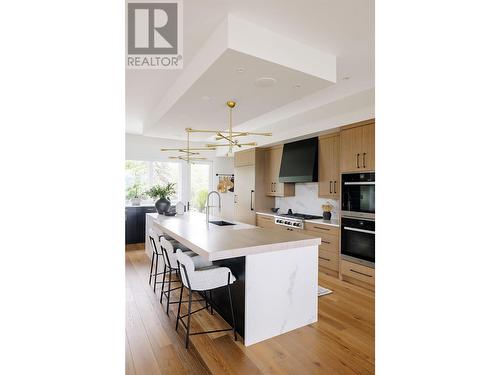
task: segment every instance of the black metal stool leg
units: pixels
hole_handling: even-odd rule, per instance
[[[155,271],[154,284],[154,293],[156,290],[156,285],[157,277],[158,271],[157,273],[158,265],[158,254],[156,257]]]
[[[170,269],[169,272],[168,286],[167,295],[167,315],[169,315],[170,298],[171,284],[172,273],[172,269]]]
[[[213,302],[212,295],[212,290],[209,291],[210,301],[210,311],[211,315],[214,315],[213,305],[212,300]]]
[[[188,349],[189,341],[190,323],[191,312],[192,296],[192,291],[193,290],[189,289],[189,293],[188,312],[187,330],[186,335],[186,344],[185,342],[186,349]]]
[[[232,321],[232,325],[234,336],[235,341],[237,341],[237,337],[235,327],[235,322],[234,311],[231,294],[230,285],[229,283],[230,279],[230,274],[228,274],[228,282],[227,287],[230,305],[231,311]]]
[[[152,273],[155,256],[155,254],[153,251],[152,256],[151,265],[150,269],[149,284],[150,285],[151,285]]]
[[[176,330],[177,332],[180,317],[181,301],[182,301],[183,289],[184,288],[182,282],[181,284],[181,288],[179,302],[177,315],[176,324]]]
[[[165,278],[166,276],[167,266],[165,263],[163,273],[162,285],[160,299],[160,304],[162,304],[162,300],[164,291]]]

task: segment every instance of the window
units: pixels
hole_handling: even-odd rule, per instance
[[[199,212],[204,212],[205,208],[207,195],[211,188],[211,165],[209,164],[198,163],[190,165],[191,173],[190,175],[191,179],[191,208]]]
[[[152,186],[158,184],[164,184],[167,182],[174,182],[176,193],[170,199],[174,204],[180,199],[181,189],[181,164],[176,162],[145,161],[127,160],[125,164],[125,185],[126,199],[130,199],[136,196],[147,201],[153,200],[144,193]]]

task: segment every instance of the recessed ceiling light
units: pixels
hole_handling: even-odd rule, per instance
[[[348,80],[352,77],[349,76],[345,76],[341,79],[344,80]]]
[[[301,88],[301,84],[295,84],[293,87],[297,89],[300,88]]]
[[[245,68],[243,67],[239,67],[235,70],[239,73],[241,73],[245,72]]]
[[[209,101],[211,98],[209,96],[205,95],[206,96],[202,96],[202,100],[205,101]]]
[[[277,80],[275,78],[269,77],[261,77],[257,79],[256,78],[255,84],[256,86],[261,87],[270,87],[276,84]]]

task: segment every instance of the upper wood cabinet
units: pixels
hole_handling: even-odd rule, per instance
[[[247,150],[235,152],[234,157],[234,166],[236,167],[252,165],[255,165],[256,153],[255,147]]]
[[[283,145],[279,145],[265,150],[266,181],[266,195],[276,197],[295,196],[295,183],[279,183],[279,176],[281,164],[281,160],[283,151]]]
[[[340,137],[341,156],[340,169],[341,172],[366,171],[375,171],[375,123],[365,125],[341,130]]]
[[[339,168],[340,162],[339,163],[340,151],[339,138],[338,134],[332,134],[330,135],[319,137],[318,148],[318,196],[326,198],[338,198],[340,189],[340,172]]]

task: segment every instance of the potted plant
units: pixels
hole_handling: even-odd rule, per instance
[[[126,198],[130,200],[132,205],[135,206],[139,206],[143,195],[143,190],[141,184],[137,183],[135,183],[127,189],[127,191]]]
[[[159,199],[155,202],[155,206],[159,214],[164,214],[168,213],[171,204],[170,197],[175,194],[175,183],[167,183],[164,185],[154,185],[145,193],[153,199],[157,198]]]

